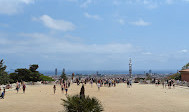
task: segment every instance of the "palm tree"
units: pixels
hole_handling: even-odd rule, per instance
[[[85,96],[84,93],[84,84],[81,89],[80,95],[68,96],[67,95],[67,100],[62,99],[63,103],[62,105],[65,107],[65,112],[99,112],[103,111],[103,107],[99,100],[98,99],[94,97],[90,98],[89,96]]]

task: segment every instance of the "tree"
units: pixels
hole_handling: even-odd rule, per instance
[[[29,70],[25,68],[20,68],[22,69],[17,69],[16,68],[15,73],[11,73],[10,76],[10,78],[14,80],[14,82],[20,81],[18,82],[25,81],[31,81],[31,73],[33,73]]]
[[[176,73],[167,77],[169,79],[181,80],[181,74],[180,73]]]
[[[33,64],[32,66],[31,64],[29,70],[32,72],[36,72],[36,70],[40,67],[36,64]]]
[[[103,111],[103,107],[98,99],[94,97],[92,98],[88,97],[90,96],[83,97],[85,96],[84,93],[84,86],[82,86],[80,94],[81,95],[67,96],[67,100],[62,99],[63,103],[62,105],[65,107],[65,111],[68,112],[99,112]]]
[[[0,62],[0,84],[6,84],[12,81],[11,80],[11,78],[10,80],[8,73],[5,71],[7,67],[8,66],[4,65],[4,63],[2,59]]]
[[[37,71],[35,70],[37,70],[39,66],[36,64],[32,64],[34,65],[30,65],[29,69],[24,68],[18,69],[15,70],[15,72],[10,74],[10,78],[14,80],[14,82],[20,81],[18,82],[23,81],[30,81],[35,82],[40,81],[40,78],[41,74]]]
[[[187,69],[189,68],[189,63],[188,63],[182,67],[182,70]]]
[[[65,70],[64,68],[60,77],[62,79],[67,80],[67,76],[66,75]]]
[[[40,80],[43,81],[53,81],[55,80],[51,78],[53,77],[45,76],[42,74],[41,73]]]

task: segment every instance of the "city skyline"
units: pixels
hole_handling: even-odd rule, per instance
[[[8,67],[8,70],[19,68],[28,68],[30,64],[39,64],[39,70],[53,70],[56,68],[60,69],[65,68],[69,70],[128,70],[129,58],[132,58],[133,70],[171,70],[176,71],[181,69],[189,60],[188,36],[189,20],[189,0],[106,0],[41,0],[12,0],[8,1],[0,0],[0,58],[4,59],[5,63]]]

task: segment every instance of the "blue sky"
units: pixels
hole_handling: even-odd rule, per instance
[[[32,64],[39,64],[41,70],[50,70],[66,68],[68,70],[128,70],[129,57],[133,58],[133,70],[176,70],[180,68],[189,61],[189,28],[189,0],[0,0],[0,58],[4,59],[9,70],[19,68],[25,68]]]

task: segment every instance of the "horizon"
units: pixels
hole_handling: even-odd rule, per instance
[[[39,71],[44,70],[53,70],[56,68],[66,68],[70,70],[128,70],[129,58],[132,58],[133,66],[133,70],[169,70],[176,71],[181,69],[183,65],[189,62],[188,35],[189,21],[189,16],[188,12],[189,8],[189,0],[161,0],[157,1],[153,0],[103,0],[99,1],[95,0],[32,0],[12,0],[8,1],[0,0],[0,49],[0,58],[4,60],[8,70],[19,68],[28,68],[30,64],[39,63]]]

